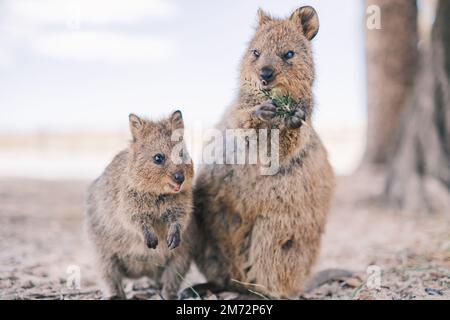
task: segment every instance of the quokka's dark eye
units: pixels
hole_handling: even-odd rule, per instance
[[[258,50],[254,49],[255,50],[252,50],[253,55],[257,58],[260,57],[260,52]]]
[[[154,163],[159,165],[163,164],[165,160],[165,156],[161,154],[157,154],[153,157]]]
[[[286,60],[288,60],[294,57],[295,53],[293,51],[289,51],[287,52],[283,55],[283,58]]]

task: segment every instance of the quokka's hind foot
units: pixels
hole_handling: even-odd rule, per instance
[[[180,293],[179,298],[181,300],[193,299],[198,298],[203,299],[207,298],[209,294],[219,294],[225,292],[232,292],[237,294],[236,299],[243,300],[255,300],[263,298],[258,294],[245,289],[235,287],[231,288],[225,288],[215,283],[211,282],[196,284],[185,289]]]
[[[208,282],[206,283],[196,284],[185,289],[179,294],[179,299],[182,300],[197,298],[204,299],[209,293],[217,294],[221,292],[225,291],[224,288],[212,282]]]

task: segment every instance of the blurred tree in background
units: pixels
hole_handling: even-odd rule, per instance
[[[450,209],[450,0],[441,0],[437,2],[437,8],[429,39],[418,36],[417,16],[418,10],[416,1],[408,0],[366,0],[366,5],[378,5],[381,10],[381,30],[367,30],[366,37],[368,72],[368,118],[367,145],[363,165],[383,168],[387,175],[384,193],[388,203],[396,208],[424,212],[440,212]]]
[[[365,161],[372,164],[385,165],[394,147],[393,139],[401,117],[401,113],[414,82],[414,77],[417,69],[418,53],[417,44],[418,40],[417,19],[417,7],[415,1],[407,0],[367,0],[367,7],[375,5],[381,9],[381,30],[370,30],[366,27],[366,45],[368,85],[368,133],[367,146],[365,154]]]

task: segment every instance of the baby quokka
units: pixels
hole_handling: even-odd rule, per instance
[[[100,177],[93,182],[88,191],[86,216],[88,236],[94,247],[103,287],[104,298],[126,298],[121,279],[147,276],[162,286],[162,296],[167,299],[175,298],[184,274],[188,270],[190,263],[190,241],[187,228],[192,213],[192,191],[193,165],[187,153],[183,140],[184,125],[181,112],[176,110],[168,119],[157,121],[150,121],[131,114],[129,120],[132,140],[128,148],[116,155]]]

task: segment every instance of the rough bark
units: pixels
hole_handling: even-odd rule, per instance
[[[416,78],[413,91],[407,102],[402,118],[400,129],[395,145],[395,151],[389,165],[386,183],[385,193],[390,204],[403,209],[425,212],[449,212],[450,208],[450,1],[441,0],[438,5],[437,14],[433,29],[431,44],[423,49],[420,68]]]
[[[385,165],[393,151],[394,139],[398,128],[403,107],[413,85],[418,63],[418,55],[417,44],[418,40],[417,25],[417,8],[416,1],[408,0],[366,0],[366,8],[371,5],[378,5],[381,10],[381,30],[370,30],[366,27],[366,46],[368,90],[368,112],[367,145],[363,164],[380,165]]]

